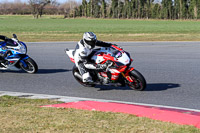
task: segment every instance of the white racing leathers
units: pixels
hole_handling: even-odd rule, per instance
[[[75,64],[78,68],[80,73],[82,76],[83,82],[93,82],[89,72],[88,73],[88,69],[104,69],[105,66],[100,66],[93,63],[89,62],[90,58],[89,56],[92,52],[92,49],[89,49],[84,46],[84,41],[82,40],[80,41],[79,41],[75,49],[74,60],[75,60]],[[109,47],[113,45],[110,43],[106,43],[101,41],[97,41],[96,44],[96,46],[105,47]]]

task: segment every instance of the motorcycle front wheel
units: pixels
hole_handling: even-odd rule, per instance
[[[23,60],[26,65],[25,67],[24,64],[20,62],[19,64],[22,69],[23,70],[28,73],[36,73],[38,71],[38,67],[36,63],[33,59],[29,57],[28,59]]]
[[[127,84],[131,89],[139,91],[143,91],[146,87],[146,81],[142,74],[136,70],[134,70],[130,72],[129,75],[131,79],[133,82],[127,81]]]
[[[85,87],[93,87],[96,85],[94,84],[90,84],[86,82],[83,82],[79,71],[77,67],[75,66],[74,65],[72,73],[74,77],[79,83]],[[75,74],[76,73],[80,76],[76,76]]]

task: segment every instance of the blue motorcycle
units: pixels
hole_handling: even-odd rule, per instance
[[[38,71],[38,67],[35,61],[27,55],[27,47],[25,43],[18,40],[16,35],[14,34],[13,33],[13,38],[8,38],[5,36],[0,35],[0,57],[1,55],[0,64],[0,70],[21,70],[21,69],[28,73],[35,73]]]

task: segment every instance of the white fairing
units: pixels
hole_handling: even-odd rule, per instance
[[[104,53],[105,53],[109,54],[114,57],[115,57],[115,59],[116,61],[121,63],[125,65],[129,64],[130,63],[130,59],[128,55],[124,52],[122,52],[118,51],[117,54],[113,54],[113,53],[110,48],[101,48],[101,50],[97,51],[92,58],[92,60],[96,61],[94,62],[98,64],[104,61],[106,59],[102,58],[104,57],[99,54]]]
[[[73,54],[74,50],[69,50],[67,52],[66,50],[66,54],[70,57],[69,58],[75,59],[74,58]]]
[[[9,49],[12,49],[13,52],[22,54],[26,54],[27,50],[25,46],[20,43],[19,41],[14,38],[11,38],[15,44],[16,46],[15,47],[11,46],[5,46]]]
[[[12,65],[13,66],[7,66],[7,65],[4,67],[0,67],[0,70],[15,70],[13,71],[17,70],[16,71],[20,70],[20,69]]]
[[[122,56],[118,58],[118,62],[119,62],[126,65],[127,64],[130,62],[130,59],[126,53],[122,53]]]

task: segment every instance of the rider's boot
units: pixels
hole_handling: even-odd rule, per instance
[[[8,63],[8,62],[5,58],[5,56],[1,56],[0,54],[0,67],[7,67]]]
[[[88,71],[86,74],[85,72],[82,76],[82,80],[83,82],[87,82],[92,83],[93,81]]]
[[[5,61],[4,57],[0,55],[0,63],[4,63]]]

